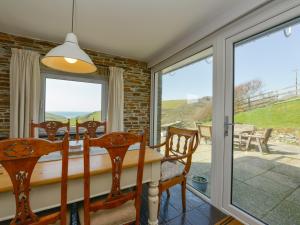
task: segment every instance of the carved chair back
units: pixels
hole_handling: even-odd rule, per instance
[[[114,133],[107,134],[99,138],[94,138],[90,139],[86,134],[84,140],[84,225],[90,225],[90,213],[91,211],[95,212],[102,209],[111,209],[119,206],[130,200],[135,200],[136,216],[136,224],[139,224],[142,187],[143,172],[145,155],[145,141],[146,135],[144,134],[138,135],[125,132],[112,132]],[[89,148],[98,146],[107,150],[111,160],[112,170],[112,184],[110,193],[104,200],[100,200],[92,203],[90,201],[90,173]],[[130,191],[122,192],[120,185],[122,174],[122,168],[125,156],[128,150],[129,146],[136,143],[140,143],[140,147],[138,160],[136,189]]]
[[[57,131],[62,128],[66,128],[67,132],[70,132],[70,121],[68,118],[68,122],[64,123],[57,121],[47,121],[39,123],[33,123],[35,122],[31,121],[31,126],[30,137],[34,138],[35,136],[35,128],[42,128],[46,133],[49,141],[55,141],[56,139]]]
[[[51,142],[47,140],[33,138],[11,139],[0,141],[0,164],[2,165],[9,175],[13,185],[13,192],[15,196],[16,210],[16,215],[9,225],[30,225],[28,224],[42,225],[51,224],[60,219],[62,225],[66,225],[67,203],[67,187],[68,165],[68,152],[69,148],[68,133],[66,133],[62,141]],[[33,170],[41,156],[48,154],[57,151],[62,151],[62,168],[61,191],[61,206],[60,211],[46,216],[40,217],[33,213],[30,204],[30,189],[31,191],[30,181]]]
[[[89,137],[94,138],[96,138],[97,137],[96,132],[98,128],[99,127],[103,127],[104,131],[105,134],[106,132],[106,128],[107,126],[106,121],[101,122],[92,120],[93,121],[88,121],[81,123],[78,122],[78,120],[76,120],[76,138],[78,141],[80,137],[79,130],[81,128],[85,128]]]
[[[184,169],[183,171],[184,175],[188,173],[191,165],[192,155],[196,149],[199,143],[198,132],[197,130],[191,130],[172,127],[168,127],[168,130],[166,140],[165,155],[165,159],[162,161],[166,161],[171,160],[171,161],[175,160],[184,165]]]

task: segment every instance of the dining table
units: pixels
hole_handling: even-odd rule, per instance
[[[31,191],[30,196],[31,206],[34,212],[40,212],[48,209],[57,208],[60,204],[60,200],[61,158],[60,151],[41,157],[33,171],[31,179]],[[161,161],[163,156],[153,149],[146,147],[144,168],[143,179],[143,183],[148,183],[148,208],[149,212],[148,225],[158,225],[158,215],[159,193],[158,186],[161,174]],[[91,191],[91,197],[101,196],[109,193],[111,189],[112,178],[111,177],[111,160],[105,149],[99,148],[90,148]],[[84,167],[83,162],[83,145],[82,141],[70,141],[68,179],[68,204],[79,202],[83,200],[84,191],[83,172]],[[15,203],[12,184],[6,171],[0,167],[0,221],[8,220],[13,218],[15,213]],[[124,159],[121,183],[122,188],[127,188],[135,186],[139,153],[139,144],[130,147]]]

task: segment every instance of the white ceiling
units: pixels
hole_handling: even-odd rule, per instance
[[[185,45],[192,44],[187,41],[194,41],[190,35],[194,35],[194,40],[202,31],[209,32],[208,26],[212,29],[217,29],[236,18],[267,1],[265,0],[76,0],[76,12],[74,32],[78,35],[79,41],[81,47],[87,48],[110,54],[151,62],[158,56],[176,46],[176,42],[182,44],[185,39]],[[65,34],[71,30],[71,18],[72,0],[0,0],[0,31],[18,35],[57,42],[63,42]]]

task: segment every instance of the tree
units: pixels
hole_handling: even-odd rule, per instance
[[[250,104],[250,97],[256,94],[261,90],[262,86],[263,85],[261,80],[259,80],[255,79],[257,80],[252,80],[241,84],[235,87],[234,94],[235,106],[235,110],[238,111],[243,110],[243,108],[241,106],[247,103]]]
[[[262,85],[262,81],[260,80],[252,80],[247,82],[246,82],[239,85],[235,87],[235,100],[240,100],[245,99],[251,96],[252,95],[256,94],[260,89],[261,91]]]

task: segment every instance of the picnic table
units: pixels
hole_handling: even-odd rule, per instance
[[[257,128],[253,125],[247,124],[234,124],[234,137],[238,139],[238,142],[237,140],[240,149],[241,149],[242,143],[243,135],[249,135],[254,134],[254,133],[256,129]]]

